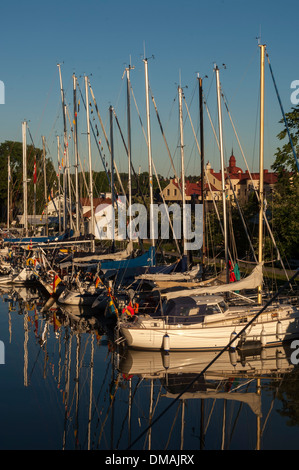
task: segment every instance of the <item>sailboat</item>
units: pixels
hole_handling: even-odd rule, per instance
[[[121,334],[125,339],[128,346],[137,349],[147,349],[172,351],[189,350],[220,350],[231,343],[234,348],[242,349],[253,347],[262,348],[282,344],[283,341],[295,339],[299,336],[298,328],[299,312],[297,307],[287,304],[273,307],[256,318],[260,310],[258,306],[249,306],[229,307],[222,296],[211,295],[199,296],[194,295],[189,291],[188,297],[179,296],[170,300],[163,305],[164,311],[158,315],[138,315],[131,321],[125,320],[120,322],[119,326]],[[244,327],[251,321],[253,322],[248,330],[243,335]]]
[[[299,311],[297,307],[286,303],[266,309],[259,317],[260,305],[252,305],[229,306],[221,294],[234,290],[250,289],[257,288],[262,281],[262,265],[258,265],[248,277],[239,281],[221,286],[212,286],[165,293],[161,299],[162,304],[160,309],[155,313],[136,316],[133,320],[121,319],[119,323],[120,333],[125,339],[128,346],[137,349],[169,350],[173,351],[186,350],[219,350],[227,346],[233,338],[240,334],[243,330],[245,325],[254,320],[252,324],[242,337],[238,338],[233,346],[240,348],[256,347],[261,348],[281,344],[282,341],[295,339],[299,334],[298,329]]]
[[[23,253],[15,260],[13,256],[10,260],[10,269],[7,274],[0,276],[0,285],[10,285],[23,286],[28,285],[37,284],[37,277],[35,271],[34,264],[34,260],[31,258],[26,258],[26,252]]]
[[[260,135],[260,195],[259,263],[248,278],[249,283],[243,280],[231,283],[227,279],[227,285],[211,287],[206,292],[200,288],[166,293],[164,303],[160,309],[159,315],[138,315],[132,320],[120,319],[119,324],[120,333],[124,338],[128,346],[136,349],[173,350],[205,350],[209,349],[220,350],[228,346],[242,348],[250,347],[254,344],[261,348],[282,344],[283,341],[291,340],[299,336],[299,308],[288,303],[275,305],[269,302],[262,308],[262,266],[263,262],[262,247],[263,199],[263,160],[264,64],[265,46],[260,44],[260,80],[261,88],[260,111],[261,118]],[[258,288],[258,304],[253,306],[228,307],[223,298],[215,295],[206,295],[248,288]],[[219,76],[219,72],[216,67],[217,88],[220,137],[222,132],[221,120]],[[223,148],[220,144],[221,159],[223,159]],[[226,266],[228,266],[228,258],[226,249]]]
[[[58,297],[58,303],[62,304],[71,305],[77,305],[91,306],[101,293],[108,291],[106,287],[98,275],[94,281],[93,276],[87,280],[86,279],[80,280],[78,276],[76,277],[71,285],[66,287]]]
[[[74,282],[73,285],[64,290],[59,298],[59,302],[72,305],[91,305],[99,298],[97,306],[101,305],[105,307],[108,300],[107,293],[107,288],[105,280],[118,276],[123,281],[125,276],[128,276],[128,273],[151,266],[155,264],[155,253],[152,247],[146,252],[138,256],[134,257],[132,240],[130,241],[125,250],[113,253],[101,254],[93,253],[72,255],[63,260],[59,265],[60,269],[63,270],[70,268],[75,272],[79,270],[87,273],[92,269],[96,269],[98,272],[101,271],[104,283],[101,281],[97,287],[95,283]]]

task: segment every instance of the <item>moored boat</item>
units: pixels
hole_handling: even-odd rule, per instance
[[[296,306],[288,304],[270,306],[259,315],[260,306],[251,306],[229,307],[220,295],[200,296],[193,296],[181,297],[171,300],[164,305],[164,309],[158,316],[144,315],[138,315],[133,319],[120,321],[119,325],[120,333],[125,339],[128,346],[137,349],[176,351],[185,350],[221,350],[231,343],[236,336],[236,342],[231,344],[235,348],[257,347],[261,348],[279,345],[286,341],[298,338],[299,311]],[[249,328],[239,337],[244,327],[249,324]]]

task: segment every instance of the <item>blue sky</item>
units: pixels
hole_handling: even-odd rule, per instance
[[[104,122],[109,133],[108,111],[110,104],[114,106],[125,136],[127,132],[126,121],[126,83],[122,78],[125,67],[130,63],[136,67],[131,73],[132,86],[143,123],[146,124],[143,55],[155,57],[149,61],[149,79],[166,135],[167,141],[179,173],[180,159],[178,144],[179,133],[177,85],[181,82],[194,127],[198,130],[198,107],[197,72],[204,78],[204,91],[213,122],[217,127],[216,88],[213,69],[215,63],[219,66],[221,82],[250,170],[258,169],[259,50],[257,37],[261,32],[261,41],[266,45],[285,111],[291,110],[291,81],[299,79],[297,2],[293,1],[194,0],[126,1],[116,0],[54,1],[50,3],[30,0],[7,2],[1,5],[1,69],[0,79],[5,83],[5,104],[0,106],[0,142],[7,140],[21,140],[21,122],[27,120],[35,145],[41,147],[42,134],[46,137],[48,150],[56,166],[56,135],[63,136],[59,80],[57,62],[62,63],[62,76],[67,99],[72,115],[72,74],[75,73],[82,89],[84,73],[88,75]],[[265,167],[269,168],[273,160],[273,155],[279,143],[276,136],[281,128],[279,122],[281,115],[269,70],[266,63],[265,157]],[[136,170],[147,170],[147,152],[134,101],[132,99],[132,160]],[[158,172],[170,177],[173,173],[157,123],[155,112],[151,106],[153,160]],[[200,174],[200,163],[190,125],[184,107],[184,131],[186,174]],[[239,166],[246,168],[226,112],[223,107],[225,156],[228,160],[232,147]],[[220,167],[220,158],[206,113],[205,114],[205,156],[217,171]],[[84,111],[81,106],[78,123],[80,160],[87,167],[86,123]],[[120,171],[127,171],[126,157],[118,134],[115,129],[115,157]],[[93,166],[95,170],[103,169],[98,154],[93,144]],[[105,147],[103,151],[109,161],[109,155]]]

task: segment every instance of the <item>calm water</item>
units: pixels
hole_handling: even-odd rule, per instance
[[[34,297],[27,289],[3,293],[0,302],[0,339],[5,345],[5,364],[0,365],[1,390],[0,395],[0,449],[51,449],[132,450],[174,450],[267,449],[299,449],[299,373],[290,362],[288,349],[284,348],[269,350],[266,357],[237,358],[223,355],[206,373],[204,379],[199,380],[197,376],[214,356],[201,353],[171,353],[167,356],[156,353],[117,350],[113,338],[113,331],[108,328],[102,315],[79,315],[76,309],[64,311],[48,302],[38,294]],[[186,386],[192,379],[194,384],[186,391]]]

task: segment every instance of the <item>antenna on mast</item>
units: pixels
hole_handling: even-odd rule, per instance
[[[258,41],[258,47],[261,43],[261,24],[260,27],[259,34],[256,38]]]

